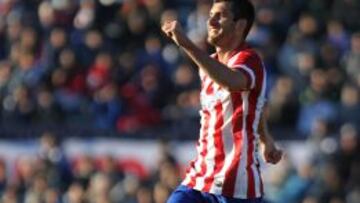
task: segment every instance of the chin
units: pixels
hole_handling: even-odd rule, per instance
[[[216,38],[212,37],[208,37],[207,40],[208,43],[214,46],[215,46],[219,43],[216,42],[220,41]]]

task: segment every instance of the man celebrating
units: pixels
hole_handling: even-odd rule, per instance
[[[168,203],[255,203],[262,202],[263,190],[258,152],[260,141],[265,145],[264,156],[266,161],[275,164],[281,159],[282,152],[275,147],[273,140],[267,132],[266,124],[263,114],[263,109],[265,102],[266,72],[260,57],[244,42],[253,23],[255,14],[253,5],[247,0],[215,0],[212,6],[207,24],[208,28],[208,42],[215,47],[216,51],[211,57],[198,48],[185,34],[177,21],[165,22],[162,26],[163,32],[173,40],[197,64],[202,83],[201,96],[201,126],[199,140],[197,146],[198,156],[190,165],[184,181],[170,196]]]

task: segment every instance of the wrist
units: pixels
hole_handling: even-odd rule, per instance
[[[264,135],[262,141],[264,145],[274,145],[274,141],[270,135],[269,134],[265,134],[267,135]]]
[[[195,45],[192,42],[189,38],[185,37],[184,38],[183,40],[179,40],[179,42],[178,46],[182,48],[187,51],[189,51],[193,50]]]

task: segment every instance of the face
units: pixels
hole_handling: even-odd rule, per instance
[[[209,43],[215,46],[225,46],[231,44],[236,37],[242,37],[242,32],[245,26],[244,20],[234,21],[234,17],[231,11],[231,4],[228,2],[218,2],[214,3],[211,9],[209,18],[207,22],[208,32],[208,39],[207,39]]]

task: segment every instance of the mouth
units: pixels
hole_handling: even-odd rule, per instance
[[[215,28],[209,28],[208,32],[209,30],[209,33],[215,33],[219,32],[219,29]]]

